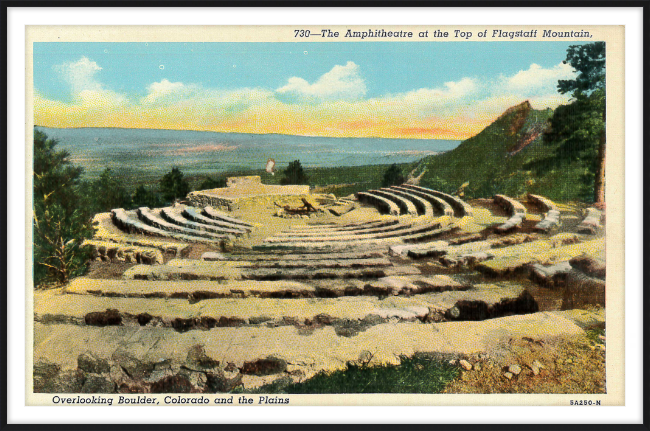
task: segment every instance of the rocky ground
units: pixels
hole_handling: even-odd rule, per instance
[[[402,242],[392,236],[386,240],[365,240],[401,229],[390,220],[409,226],[411,216],[382,216],[374,208],[345,200],[345,211],[323,211],[309,218],[280,217],[272,203],[255,211],[234,211],[231,215],[255,226],[223,250],[223,244],[193,243],[125,233],[111,224],[109,215],[98,216],[98,241],[136,245],[138,253],[154,250],[160,261],[149,262],[103,249],[85,276],[61,287],[34,292],[34,392],[203,392],[250,391],[278,381],[303,382],[320,373],[345,369],[348,363],[361,361],[368,365],[399,364],[402,358],[426,353],[459,368],[460,376],[444,388],[445,393],[602,393],[605,389],[604,232],[587,235],[575,233],[583,215],[577,205],[560,206],[563,225],[549,233],[535,232],[534,225],[544,217],[540,210],[525,202],[529,217],[516,231],[500,234],[493,229],[509,219],[509,214],[489,200],[472,202],[473,217],[433,219],[452,227],[420,243]],[[293,251],[255,248],[284,230],[290,236],[319,223],[325,239],[347,241],[345,247],[300,248]],[[375,223],[372,233],[356,234],[366,242],[357,242],[347,229],[336,233],[338,226],[360,224],[348,229],[357,230],[367,222]],[[218,260],[209,262],[200,259],[207,251]],[[552,268],[565,261],[562,272]]]

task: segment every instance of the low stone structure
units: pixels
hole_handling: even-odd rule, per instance
[[[188,194],[187,199],[195,206],[200,207],[209,206],[230,211],[247,207],[272,204],[276,202],[283,205],[302,205],[301,199],[308,197],[310,193],[308,185],[270,185],[262,184],[260,176],[246,176],[242,177],[227,177],[227,187],[192,192]]]

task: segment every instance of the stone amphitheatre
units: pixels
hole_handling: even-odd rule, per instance
[[[191,192],[185,200],[164,208],[115,209],[95,216],[96,236],[87,242],[95,252],[89,272],[58,289],[37,290],[34,295],[34,392],[158,393],[163,392],[220,392],[255,389],[279,380],[301,382],[319,373],[344,369],[349,362],[362,361],[374,365],[399,363],[402,357],[421,353],[464,362],[478,355],[499,355],[512,339],[543,343],[555,338],[579,335],[605,322],[604,213],[578,204],[558,204],[538,195],[511,197],[502,195],[471,201],[413,184],[369,190],[343,198],[310,192],[309,186],[271,186],[262,184],[258,177],[234,177],[225,188]]]

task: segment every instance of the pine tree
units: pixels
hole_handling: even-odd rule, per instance
[[[283,173],[283,177],[280,181],[282,185],[301,185],[308,184],[308,178],[303,169],[299,160],[294,161],[289,163],[289,164]]]
[[[605,78],[605,42],[594,43],[569,47],[565,63],[570,64],[577,72],[576,78],[571,80],[559,80],[558,91],[563,94],[570,93],[572,97],[572,103],[557,107],[551,120],[550,130],[544,135],[544,142],[557,147],[554,158],[555,166],[565,161],[569,162],[578,161],[583,162],[589,173],[588,182],[593,184],[593,198],[597,206],[603,206],[605,198],[606,115]]]
[[[392,164],[386,171],[383,177],[382,184],[383,187],[388,187],[402,184],[406,181],[401,169],[396,164]]]
[[[171,171],[164,175],[160,182],[160,188],[164,198],[167,202],[171,202],[176,199],[183,198],[189,193],[190,189],[188,181],[184,179],[184,176],[178,167],[173,167]]]
[[[92,237],[94,231],[91,224],[92,213],[84,206],[78,190],[82,168],[73,166],[69,159],[69,152],[54,149],[59,142],[47,138],[45,134],[35,131],[34,136],[33,197],[33,236],[34,282],[36,286],[49,282],[64,283],[71,277],[83,271],[90,254],[86,247],[81,246],[84,239]]]

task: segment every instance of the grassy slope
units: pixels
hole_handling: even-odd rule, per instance
[[[464,197],[471,198],[491,197],[498,193],[519,196],[529,192],[544,195],[559,201],[584,199],[584,187],[580,180],[583,173],[576,165],[570,165],[558,170],[538,174],[525,168],[527,163],[550,156],[555,149],[543,144],[541,134],[552,114],[551,110],[540,111],[531,109],[529,103],[525,102],[510,109],[480,133],[462,143],[455,149],[440,155],[423,158],[413,172],[416,176],[424,173],[420,181],[420,185],[454,192],[463,184],[468,182]],[[530,143],[514,155],[508,154],[529,141]]]

